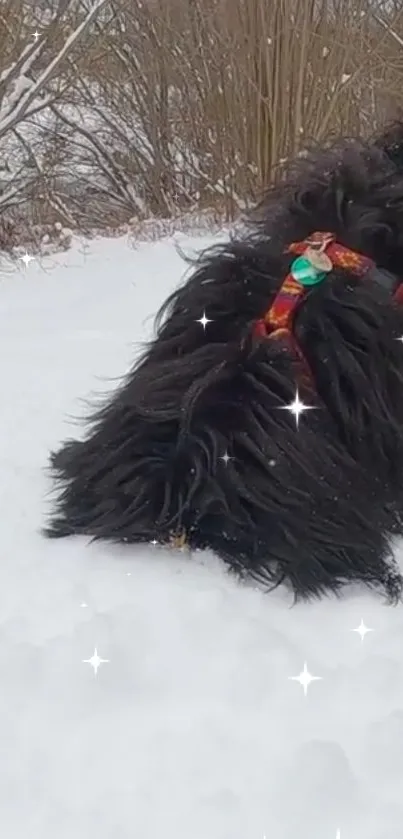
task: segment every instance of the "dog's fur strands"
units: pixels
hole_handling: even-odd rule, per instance
[[[84,442],[71,441],[51,457],[59,492],[56,511],[46,532],[51,536],[78,534],[117,541],[169,543],[173,535],[185,532],[189,548],[211,548],[236,572],[272,586],[285,582],[299,599],[339,591],[344,582],[359,581],[384,592],[391,603],[399,600],[403,585],[390,548],[391,537],[402,535],[403,461],[403,344],[396,339],[403,334],[403,310],[379,284],[338,269],[305,295],[296,315],[294,333],[312,371],[315,389],[300,390],[300,399],[317,408],[302,415],[297,431],[295,419],[285,408],[295,397],[299,361],[288,344],[252,337],[251,324],[265,313],[293,261],[284,249],[319,229],[332,231],[340,243],[373,259],[377,265],[403,278],[403,126],[397,125],[371,143],[348,139],[298,162],[285,181],[272,188],[252,216],[247,234],[202,253],[189,280],[169,297],[158,316],[157,333],[123,385],[92,418]],[[198,322],[204,311],[211,321],[204,330]],[[231,458],[227,464],[222,458],[226,451]]]

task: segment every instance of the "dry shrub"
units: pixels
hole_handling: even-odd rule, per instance
[[[225,218],[231,218],[258,195],[286,159],[300,152],[311,142],[323,142],[338,134],[368,134],[387,118],[396,115],[402,102],[403,62],[399,31],[403,34],[402,13],[391,6],[375,13],[369,0],[339,0],[331,5],[325,0],[282,0],[278,4],[257,0],[132,0],[128,3],[114,3],[114,34],[105,36],[108,47],[108,61],[88,69],[91,77],[83,96],[91,109],[97,96],[97,114],[102,124],[103,102],[108,109],[107,124],[125,174],[129,175],[142,205],[138,215],[170,216],[199,207],[220,206]]]
[[[270,3],[260,0],[109,0],[76,48],[69,52],[41,91],[52,99],[39,115],[24,119],[2,141],[18,143],[21,162],[16,178],[19,213],[28,209],[33,223],[60,223],[83,230],[120,228],[122,224],[139,225],[149,218],[154,230],[159,229],[156,220],[189,219],[213,208],[216,218],[231,220],[257,198],[270,179],[280,177],[283,163],[312,143],[325,142],[338,134],[368,134],[403,108],[403,11],[400,3],[365,0],[280,0]],[[40,19],[46,46],[32,72],[35,79],[88,12],[91,5],[83,0],[65,0],[48,6],[47,21]],[[3,0],[0,10],[0,37],[13,33],[1,62],[3,68],[17,59],[35,22],[36,5],[18,0]],[[15,200],[6,210],[15,211]]]

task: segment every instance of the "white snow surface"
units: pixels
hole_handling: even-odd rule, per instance
[[[208,242],[181,237],[132,248],[126,239],[96,240],[84,252],[77,243],[70,252],[22,267],[0,279],[0,369],[2,400],[0,418],[1,563],[0,570],[0,835],[6,839],[264,839],[399,839],[403,834],[403,608],[386,606],[380,598],[358,588],[348,590],[342,598],[294,606],[285,590],[270,594],[231,578],[218,559],[206,553],[190,556],[161,548],[91,545],[84,539],[47,542],[39,532],[49,508],[48,450],[79,431],[70,418],[85,413],[85,398],[111,388],[132,363],[141,341],[152,334],[153,316],[168,292],[180,282],[184,269],[174,241],[189,252]],[[289,678],[301,674],[305,661],[311,674],[322,678],[311,683],[305,697],[302,685]],[[104,662],[96,674],[87,662],[96,650]],[[354,631],[361,621],[372,630],[363,639]]]

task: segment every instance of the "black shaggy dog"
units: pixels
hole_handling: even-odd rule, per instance
[[[402,288],[403,272],[403,125],[398,124],[370,144],[348,139],[295,163],[286,180],[272,188],[254,213],[245,235],[202,253],[186,283],[169,297],[158,316],[157,333],[120,389],[93,418],[84,442],[69,441],[52,458],[52,470],[59,487],[58,505],[46,534],[57,537],[78,534],[124,542],[155,542],[214,550],[234,571],[271,585],[288,584],[297,599],[338,592],[344,583],[358,581],[382,591],[390,602],[399,601],[403,584],[390,547],[392,538],[403,534],[403,342]],[[279,308],[288,310],[288,332],[277,310],[274,326],[268,313],[281,289]],[[287,408],[297,395],[304,404],[316,407],[297,418]],[[306,270],[309,284],[296,281]],[[318,232],[333,234],[321,242]],[[335,258],[339,248],[346,258]],[[291,243],[303,243],[290,252]]]

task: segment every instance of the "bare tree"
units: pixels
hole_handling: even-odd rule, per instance
[[[92,7],[82,21],[76,26],[53,58],[47,63],[45,67],[35,74],[35,70],[46,47],[50,45],[52,35],[60,24],[66,12],[73,4],[73,0],[61,0],[57,12],[41,38],[36,42],[26,45],[15,62],[1,72],[0,93],[1,104],[0,109],[0,139],[9,131],[17,126],[22,120],[32,116],[56,101],[58,94],[49,90],[49,84],[56,75],[61,64],[73,49],[81,40],[92,22],[109,0],[94,0]]]
[[[108,0],[95,0],[85,14],[81,13],[75,0],[61,0],[50,9],[48,5],[44,14],[38,5],[27,5],[21,0],[4,0],[0,6],[0,32],[3,36],[4,49],[0,77],[0,140],[4,159],[13,160],[13,167],[7,171],[7,162],[1,174],[0,206],[2,213],[30,199],[34,189],[40,186],[41,198],[53,206],[64,220],[71,224],[73,219],[66,206],[49,192],[43,162],[43,133],[40,129],[44,126],[53,104],[60,101],[75,81],[70,69],[69,59],[81,46],[96,18],[107,5]]]
[[[163,218],[212,207],[230,219],[258,196],[270,178],[281,177],[286,160],[304,152],[311,142],[325,142],[338,133],[368,133],[403,106],[403,12],[397,0],[282,0],[281,4],[259,0],[46,0],[0,0],[0,38],[5,47],[0,57],[0,232],[5,219],[29,215],[31,223],[55,222],[86,229],[117,226],[135,219]]]

